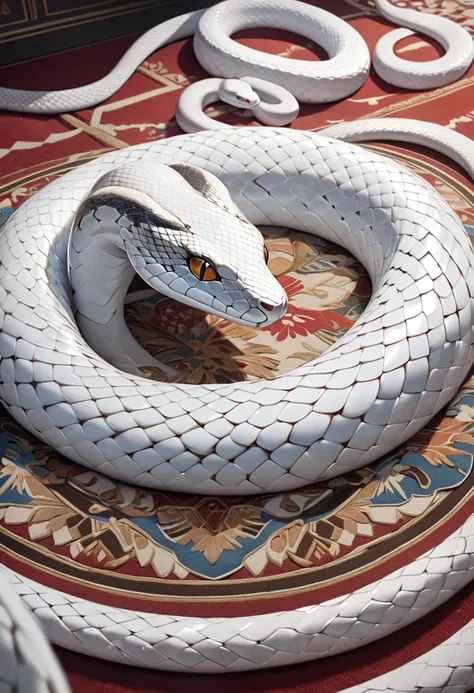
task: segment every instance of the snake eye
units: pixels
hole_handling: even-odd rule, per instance
[[[196,256],[194,256],[188,259],[188,265],[190,270],[195,277],[202,281],[210,281],[218,279],[218,275],[215,269],[208,261]]]
[[[264,244],[264,259],[266,264],[268,264],[269,258],[269,252],[266,246]]]

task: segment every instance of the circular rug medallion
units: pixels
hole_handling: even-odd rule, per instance
[[[4,411],[0,413],[0,530],[6,565],[42,583],[102,603],[165,614],[208,616],[231,616],[271,612],[312,604],[350,592],[398,568],[446,538],[474,509],[473,437],[474,381],[468,382],[446,412],[389,457],[349,475],[287,493],[237,498],[211,497],[164,493],[125,485],[64,460],[17,425]],[[341,248],[308,236],[283,229],[265,229],[270,267],[289,295],[289,310],[282,320],[261,331],[239,326],[155,294],[137,278],[130,288],[125,307],[126,320],[134,336],[163,366],[144,370],[146,378],[204,384],[273,377],[315,358],[346,332],[363,311],[371,293],[370,281],[362,267]],[[431,182],[459,213],[469,232],[474,234],[474,197],[468,186],[437,162],[390,147],[390,154]],[[87,158],[77,161],[61,160],[27,170],[1,181],[0,224],[18,203],[54,177]]]

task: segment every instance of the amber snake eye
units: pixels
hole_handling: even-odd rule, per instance
[[[202,281],[208,281],[217,280],[219,276],[217,272],[210,262],[200,257],[193,256],[188,259],[188,265],[190,270],[195,277]]]

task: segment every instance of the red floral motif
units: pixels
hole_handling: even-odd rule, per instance
[[[286,291],[288,298],[288,309],[284,317],[275,323],[264,328],[276,337],[276,341],[280,342],[288,338],[294,339],[298,336],[305,336],[313,334],[320,329],[334,333],[350,328],[354,322],[333,310],[312,310],[297,306],[294,299],[305,291],[305,285],[299,280],[285,275],[277,278]]]
[[[269,355],[276,353],[272,347],[249,341],[257,335],[252,328],[241,326],[166,298],[155,305],[144,304],[132,312],[129,308],[127,315],[132,333],[149,352],[163,363],[175,370],[178,376],[167,377],[164,373],[157,373],[159,379],[182,380],[189,383],[238,382],[249,377],[273,378],[279,362]],[[141,370],[148,371],[153,375],[153,369],[145,367]],[[240,347],[235,341],[239,339]]]

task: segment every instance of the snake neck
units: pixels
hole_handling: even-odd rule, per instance
[[[166,366],[152,357],[133,337],[125,322],[123,307],[128,288],[136,273],[127,255],[118,227],[107,224],[107,207],[90,212],[81,219],[71,235],[69,246],[69,274],[73,296],[73,307],[76,321],[85,340],[99,355],[118,368],[135,375],[144,375],[137,366],[153,366],[165,371],[169,370]]]

